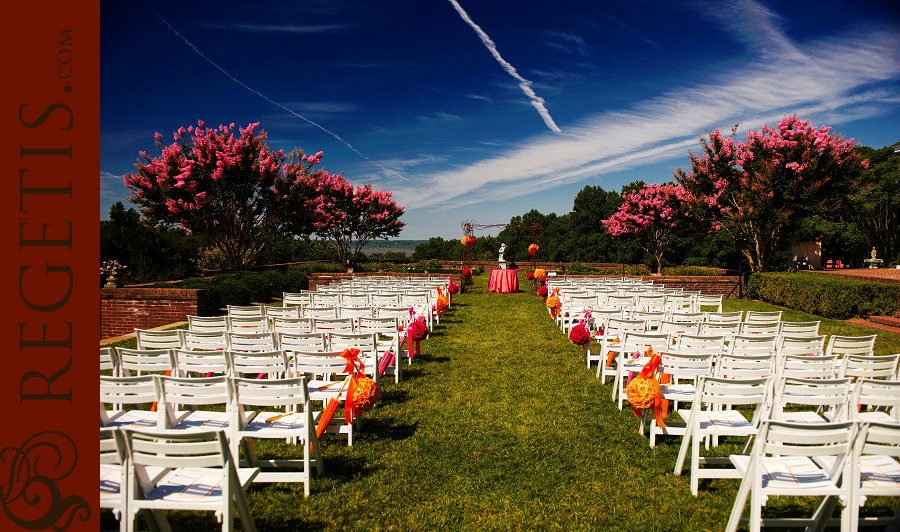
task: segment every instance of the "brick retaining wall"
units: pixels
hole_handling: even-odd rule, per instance
[[[461,285],[461,274],[455,274],[433,273],[435,274],[417,273],[393,272],[365,272],[363,273],[311,273],[309,280],[309,290],[315,291],[317,286],[327,286],[332,283],[355,278],[382,277],[450,277],[456,285]]]
[[[205,290],[199,289],[110,288],[102,288],[100,296],[101,301],[101,340],[134,332],[134,328],[147,329],[185,320],[187,315],[206,315]]]

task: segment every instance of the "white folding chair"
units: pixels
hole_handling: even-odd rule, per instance
[[[825,423],[827,419],[831,421],[845,421],[849,418],[847,405],[850,397],[850,388],[851,382],[850,378],[836,379],[827,379],[779,377],[775,383],[770,419],[783,422],[810,424]],[[802,405],[808,407],[815,407],[816,411],[792,409],[785,411],[787,405]]]
[[[779,333],[780,335],[791,336],[819,336],[819,329],[820,321],[802,322],[788,322],[782,321]]]
[[[195,378],[190,377],[154,376],[157,387],[158,410],[165,421],[165,428],[183,431],[223,430],[230,439],[233,428],[231,420],[233,414],[232,387],[228,376],[219,376]],[[220,410],[196,409],[200,406],[225,407]],[[180,410],[179,405],[186,405],[188,410]]]
[[[777,335],[764,335],[742,334],[731,338],[728,348],[728,353],[736,355],[765,355],[777,353]]]
[[[700,335],[720,336],[724,336],[726,343],[731,343],[732,339],[740,334],[741,322],[711,322],[707,321],[700,324]]]
[[[617,355],[621,352],[622,342],[625,334],[629,332],[642,333],[645,331],[646,322],[641,321],[610,318],[600,342],[600,351],[599,364],[597,370],[597,378],[601,378],[601,382],[605,384],[607,376],[616,376],[616,366],[611,365],[614,361],[618,361]],[[613,392],[615,395],[615,386]]]
[[[137,349],[141,350],[156,349],[176,349],[182,347],[182,343],[181,334],[179,329],[171,329],[162,331],[135,329],[137,341]]]
[[[215,375],[226,375],[230,374],[228,365],[225,355],[226,351],[223,349],[218,350],[198,350],[194,351],[182,350],[176,350],[175,355],[177,367],[177,376],[184,377],[211,377]]]
[[[842,336],[834,335],[829,338],[828,344],[825,350],[825,354],[836,355],[840,358],[850,355],[863,356],[874,356],[874,344],[878,335],[860,336]]]
[[[677,345],[678,339],[681,335],[699,335],[700,322],[679,322],[662,320],[660,323],[657,332],[661,334],[670,334],[673,340],[673,345]]]
[[[187,351],[202,350],[223,350],[228,348],[228,337],[226,331],[208,331],[182,330],[182,349]]]
[[[735,532],[740,524],[748,524],[751,531],[759,531],[762,525],[771,526],[806,526],[811,531],[823,527],[829,517],[838,497],[850,500],[852,482],[841,482],[842,477],[849,478],[851,474],[849,457],[857,431],[857,423],[850,422],[815,424],[811,425],[766,421],[761,426],[755,443],[749,455],[734,455],[730,457],[742,480],[726,529],[727,532]],[[761,509],[768,497],[773,496],[818,496],[820,501],[811,518],[762,518]],[[750,518],[746,521],[740,519],[749,496],[750,500]],[[818,464],[826,457],[831,457],[831,465],[823,468]]]
[[[124,519],[129,530],[133,530],[137,514],[150,510],[159,521],[162,529],[170,529],[161,510],[198,510],[215,512],[224,532],[234,530],[233,509],[237,508],[244,531],[256,531],[255,525],[243,493],[259,472],[259,468],[236,468],[223,431],[177,432],[156,432],[126,429],[124,433],[127,452],[129,486],[126,493],[128,514]],[[165,468],[166,474],[155,477],[147,473],[150,468]]]
[[[229,376],[263,379],[284,379],[290,375],[290,367],[288,355],[283,350],[252,352],[230,351],[224,351]]]
[[[296,306],[263,306],[265,316],[271,319],[275,317],[292,318],[300,318],[300,309]]]
[[[342,351],[346,349],[358,349],[360,353],[359,357],[364,366],[363,372],[374,380],[376,384],[380,385],[380,377],[378,373],[378,366],[382,355],[379,351],[375,333],[331,333],[328,339],[328,349],[331,351]]]
[[[898,363],[900,363],[900,354],[880,356],[871,356],[847,354],[840,361],[838,372],[839,377],[849,377],[855,380],[860,378],[892,380],[898,378]]]
[[[260,468],[260,473],[254,478],[254,482],[303,482],[305,497],[310,495],[312,481],[311,472],[314,467],[319,475],[325,470],[316,435],[306,378],[302,377],[260,380],[234,377],[233,381],[237,422],[236,430],[232,444],[232,455],[236,457],[238,444],[243,450],[249,467]],[[284,458],[262,459],[257,456],[254,439],[289,439],[302,445],[302,458]],[[247,413],[246,406],[260,407],[260,412],[251,415]]]
[[[162,374],[168,372],[172,373],[176,368],[176,361],[173,349],[140,349],[116,348],[117,357],[119,360],[119,374],[125,377],[134,375],[136,376],[155,373]]]
[[[295,352],[323,352],[327,350],[327,341],[324,333],[301,333],[283,332],[278,334],[278,342],[279,348],[287,353],[289,358],[293,357]]]
[[[746,323],[763,323],[780,322],[782,317],[783,311],[756,311],[748,310],[743,321]]]
[[[371,307],[369,295],[365,293],[347,293],[341,295],[341,306],[346,307]]]
[[[865,422],[890,423],[900,423],[900,381],[893,381],[870,379],[858,379],[855,383],[853,395],[849,404],[850,419]]]
[[[229,332],[255,333],[258,332],[267,332],[271,330],[271,326],[270,319],[263,315],[230,315],[226,317]]]
[[[324,318],[313,318],[312,321],[313,332],[322,332],[329,336],[332,332],[355,333],[355,327],[353,318],[349,317],[345,318],[332,318],[328,319]]]
[[[114,348],[104,348],[100,347],[100,372],[109,371],[112,376],[120,376],[119,361],[118,356]]]
[[[828,356],[826,355],[819,356],[797,355],[786,355],[779,358],[777,362],[778,366],[777,373],[780,377],[831,379],[836,378],[839,364],[835,355]]]
[[[696,296],[696,309],[698,312],[702,312],[704,307],[713,307],[717,310],[713,311],[720,314],[722,311],[723,294],[715,295],[707,295],[701,294]]]
[[[691,473],[690,488],[693,495],[698,495],[699,478],[741,478],[739,473],[736,469],[700,468],[700,464],[725,465],[731,463],[727,457],[704,457],[700,455],[700,442],[705,438],[713,436],[725,436],[748,437],[756,434],[761,420],[765,416],[767,400],[771,386],[770,378],[744,379],[728,379],[713,377],[701,377],[691,410],[678,410],[679,415],[686,420],[686,427],[674,470],[675,475],[680,475],[682,471],[690,449],[690,465]],[[731,405],[742,405],[755,407],[750,421],[739,410],[723,408]],[[708,405],[706,409],[700,408],[704,404]]]
[[[119,427],[132,425],[147,428],[153,428],[158,426],[160,419],[160,414],[144,407],[158,400],[157,388],[154,374],[129,377],[118,377],[100,376],[99,392],[100,422],[100,427]],[[108,410],[103,405],[110,405],[112,409]],[[131,408],[125,409],[125,404]]]
[[[724,312],[719,311],[717,312],[705,312],[705,321],[711,323],[738,323],[742,322],[743,311]]]
[[[271,331],[278,333],[284,332],[299,333],[312,333],[312,318],[270,317]]]
[[[188,330],[193,331],[207,332],[208,331],[216,332],[227,331],[228,327],[226,316],[192,316],[187,316],[189,325]]]
[[[672,312],[669,317],[669,321],[680,323],[697,323],[704,322],[706,318],[706,313],[700,312]]]
[[[125,444],[120,432],[113,428],[100,428],[100,463],[99,467],[100,477],[100,489],[99,508],[111,509],[116,519],[121,520],[123,515],[127,515],[126,508],[127,503],[126,492],[127,481],[126,472]],[[126,527],[120,525],[120,529]]]
[[[825,354],[825,335],[813,336],[792,336],[782,335],[778,337],[777,353],[779,357],[787,355],[821,355]]]
[[[271,351],[279,349],[278,342],[278,336],[273,332],[242,332],[228,331],[229,347],[230,350],[241,351]]]
[[[233,305],[226,305],[227,313],[230,316],[265,316],[265,311],[262,305],[251,305],[247,306]]]
[[[716,355],[713,350],[709,350],[705,353],[685,353],[685,354],[666,352],[661,353],[661,362],[659,368],[659,376],[668,375],[669,382],[660,384],[661,398],[666,401],[673,401],[676,411],[680,402],[693,402],[696,395],[696,388],[700,377],[711,376]],[[665,422],[665,427],[658,426],[655,416],[649,416],[649,409],[643,419],[650,418],[650,447],[655,447],[656,435],[684,435],[686,428],[686,424],[672,421]]]
[[[381,367],[384,366],[383,374],[395,376],[395,382],[399,382],[402,375],[402,361],[409,357],[403,346],[404,334],[400,331],[397,318],[392,317],[382,318],[371,318],[364,317],[359,318],[358,329],[359,334],[375,334],[377,347],[381,357],[379,364],[379,373],[383,373]],[[390,357],[389,353],[393,353],[393,362],[384,359]]]
[[[679,313],[691,313],[696,312],[696,307],[694,298],[691,294],[668,294],[666,298],[666,309],[670,314]]]
[[[740,334],[744,336],[755,335],[762,335],[774,337],[780,334],[781,326],[781,322],[764,322],[760,321],[754,322],[748,322],[746,321],[741,323]]]
[[[294,306],[302,308],[311,305],[311,297],[309,292],[301,292],[297,293],[287,292],[283,292],[282,301],[283,306],[287,307],[290,306]]]
[[[671,337],[665,334],[639,333],[626,332],[622,341],[622,347],[618,354],[617,372],[613,389],[612,400],[616,400],[618,394],[618,406],[621,411],[624,405],[626,384],[629,372],[639,373],[650,359],[644,355],[650,348],[657,354],[666,351],[671,343]]]
[[[310,306],[302,308],[301,317],[306,318],[315,318],[332,319],[337,318],[337,306]]]
[[[650,332],[661,334],[663,333],[659,329],[661,324],[666,318],[666,313],[664,312],[636,311],[631,313],[631,319],[645,321],[645,331],[649,333]]]

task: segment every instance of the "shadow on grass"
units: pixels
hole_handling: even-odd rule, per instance
[[[401,423],[394,417],[389,417],[385,418],[365,419],[365,431],[367,435],[374,436],[379,439],[383,439],[397,441],[407,439],[414,435],[418,427],[418,423]]]

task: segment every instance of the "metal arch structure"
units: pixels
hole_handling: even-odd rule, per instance
[[[474,237],[474,231],[495,228],[504,228],[525,229],[531,231],[531,244],[538,244],[542,225],[539,221],[530,225],[496,224],[478,224],[473,221],[467,220],[463,220],[460,224],[463,230],[464,236],[470,237]],[[463,262],[465,267],[470,267],[472,260],[473,246],[464,246],[463,251]],[[531,269],[534,271],[539,251],[531,256]]]

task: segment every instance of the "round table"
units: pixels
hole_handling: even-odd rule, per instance
[[[492,292],[507,293],[514,293],[518,292],[519,287],[517,275],[517,270],[505,269],[496,269],[491,272],[488,289]]]

